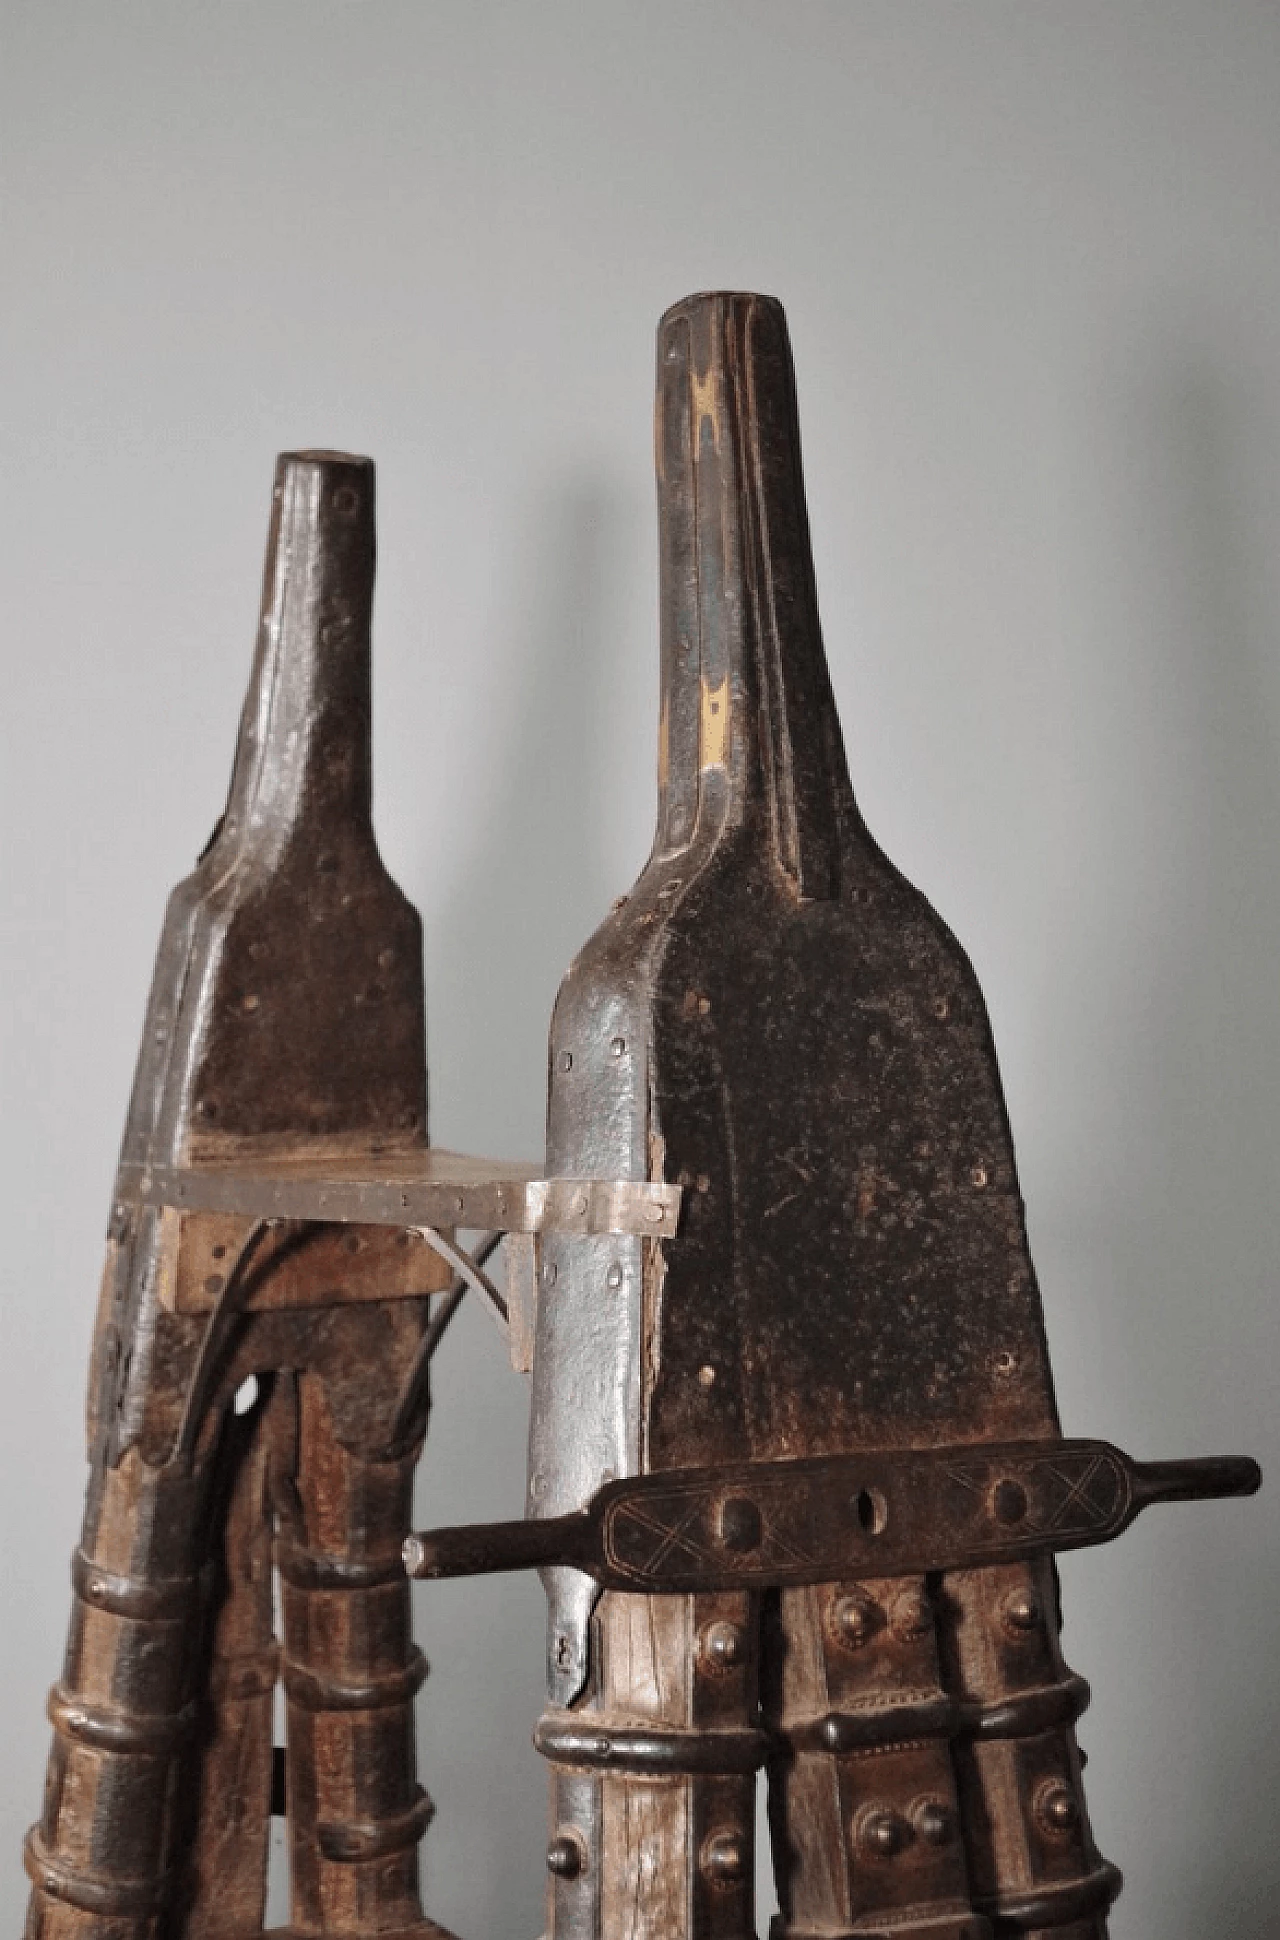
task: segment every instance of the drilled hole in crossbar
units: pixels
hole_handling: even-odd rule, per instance
[[[875,1488],[865,1487],[854,1498],[853,1508],[860,1529],[867,1535],[877,1536],[883,1532],[888,1520],[888,1505],[882,1492]]]

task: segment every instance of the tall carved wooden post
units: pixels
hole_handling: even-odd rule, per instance
[[[370,620],[374,567],[374,469],[366,459],[301,452],[278,464],[260,631],[227,809],[203,858],[169,903],[123,1146],[96,1337],[89,1423],[91,1476],[65,1669],[49,1703],[55,1734],[42,1819],[29,1840],[30,1940],[120,1940],[248,1934],[262,1926],[272,1775],[272,1694],[279,1674],[287,1690],[294,1927],[301,1932],[426,1931],[418,1896],[416,1845],[429,1809],[414,1775],[412,1699],[426,1668],[410,1637],[408,1587],[398,1558],[425,1421],[425,1389],[408,1422],[395,1423],[396,1394],[428,1324],[429,1296],[451,1278],[437,1254],[402,1231],[282,1221],[263,1182],[254,1215],[189,1210],[164,1184],[187,1169],[240,1163],[263,1177],[282,1158],[370,1159],[384,1168],[426,1147],[426,1090],[420,920],[380,864],[370,821]],[[283,1596],[283,1650],[272,1620],[272,1531]]]
[[[1013,1933],[1100,1940],[1120,1875],[1097,1854],[1085,1810],[1073,1727],[1088,1691],[1061,1661],[1052,1551],[1115,1536],[1146,1501],[1256,1488],[1250,1461],[1134,1464],[1106,1444],[1061,1439],[999,1075],[981,992],[961,946],[870,837],[852,795],[816,615],[789,347],[780,306],[759,296],[720,293],[680,303],[659,327],[657,448],[662,562],[662,697],[657,841],[645,872],[569,969],[553,1016],[548,1170],[678,1184],[684,1208],[675,1238],[544,1239],[535,1350],[527,1523],[414,1537],[406,1554],[418,1575],[541,1564],[549,1594],[549,1704],[536,1738],[552,1767],[549,1914],[551,1940],[751,1940],[755,1772],[767,1767],[781,1940],[987,1940]]]

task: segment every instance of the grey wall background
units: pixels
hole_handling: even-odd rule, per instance
[[[1128,1873],[1114,1940],[1260,1940],[1275,1933],[1277,1368],[1280,614],[1280,14],[1272,4],[755,4],[62,4],[10,4],[2,10],[4,518],[3,1265],[3,1912],[21,1924],[20,1834],[37,1806],[83,1479],[80,1402],[110,1178],[163,901],[219,812],[250,653],[274,452],[312,442],[371,452],[380,466],[381,556],[376,638],[378,820],[385,856],[426,917],[434,1138],[466,1149],[538,1151],[546,1021],[561,969],[646,854],[654,790],[656,635],[650,424],[652,330],[661,308],[693,287],[760,287],[785,299],[797,354],[819,587],[855,781],[874,831],[960,932],[984,982],[1001,1052],[1066,1423],[1148,1454],[1253,1450],[1273,1465],[1262,1499],[1153,1514],[1116,1548],[1066,1561],[1067,1649],[1096,1692],[1082,1732],[1099,1843]],[[431,1911],[466,1934],[527,1940],[540,1930],[543,1775],[527,1739],[539,1705],[542,1611],[536,1583],[511,1578],[424,1596],[419,1626],[435,1670],[420,1710],[423,1773],[441,1808],[426,1847]],[[480,1316],[469,1316],[445,1359],[420,1496],[427,1514],[458,1519],[519,1511],[526,1399]]]

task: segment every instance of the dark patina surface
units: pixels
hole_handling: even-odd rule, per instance
[[[230,1213],[191,1210],[142,1182],[220,1161],[263,1173],[292,1154],[338,1167],[422,1165],[427,1133],[420,920],[380,864],[370,821],[369,628],[374,562],[374,476],[368,460],[300,452],[277,466],[260,633],[226,812],[194,873],[173,893],[166,918],[124,1140],[95,1342],[89,1416],[91,1475],[64,1672],[49,1701],[55,1735],[42,1816],[28,1841],[29,1940],[146,1940],[247,1935],[263,1925],[269,1815],[288,1810],[293,1923],[298,1931],[437,1933],[421,1912],[416,1848],[431,1811],[415,1775],[412,1701],[426,1668],[410,1637],[408,1589],[399,1556],[427,1411],[426,1379],[403,1391],[430,1328],[430,1295],[451,1283],[450,1269],[417,1232],[282,1218],[261,1193]],[[276,1681],[285,1688],[289,1757],[272,1745]],[[273,1568],[280,1578],[280,1636],[273,1613]]]
[[[662,684],[658,829],[649,865],[567,973],[551,1034],[548,1171],[677,1182],[685,1194],[675,1240],[545,1238],[535,1348],[527,1530],[435,1532],[408,1551],[414,1567],[542,1565],[549,1595],[548,1710],[538,1738],[553,1767],[548,1931],[556,1940],[752,1934],[753,1765],[767,1762],[780,1940],[820,1934],[968,1940],[1021,1932],[1100,1940],[1120,1875],[1097,1856],[1084,1807],[1073,1725],[1088,1693],[1061,1661],[1051,1550],[1116,1532],[1156,1473],[1061,1440],[1000,1077],[981,991],[961,945],[868,833],[852,794],[818,625],[789,348],[780,306],[752,294],[706,294],[677,305],[659,326],[656,442],[661,543]],[[1251,1463],[1163,1466],[1167,1494],[1247,1492],[1259,1479]]]
[[[287,1817],[294,1935],[432,1936],[419,1899],[417,1846],[433,1810],[415,1775],[412,1702],[427,1670],[410,1634],[407,1576],[539,1566],[549,1589],[549,1705],[535,1736],[552,1769],[549,1940],[751,1940],[756,1773],[767,1770],[780,1940],[1101,1940],[1119,1876],[1092,1843],[1073,1728],[1089,1690],[1062,1662],[1053,1551],[1112,1538],[1150,1501],[1251,1492],[1260,1477],[1248,1460],[1135,1463],[1108,1444],[1061,1438],[995,1054],[979,988],[960,945],[869,836],[851,793],[817,622],[786,324],[769,298],[717,293],[678,304],[659,327],[657,439],[663,612],[659,825],[650,865],[568,972],[552,1024],[546,1172],[428,1148],[419,919],[380,865],[370,820],[369,617],[373,572],[373,472],[367,461],[311,451],[279,463],[259,644],[225,817],[166,919],[117,1182],[91,1375],[89,1490],[43,1815],[28,1841],[29,1940],[241,1940],[263,1927],[268,1819]],[[470,1286],[534,1374],[527,1520],[406,1538],[412,1476],[427,1424],[431,1356]],[[284,1688],[288,1749],[272,1744],[276,1684]],[[485,1264],[504,1235],[509,1259],[501,1292]]]

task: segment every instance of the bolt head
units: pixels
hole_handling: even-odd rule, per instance
[[[1062,1779],[1051,1779],[1040,1788],[1035,1801],[1036,1815],[1047,1830],[1060,1834],[1070,1832],[1078,1825],[1080,1818],[1080,1806],[1074,1790]]]
[[[837,1756],[852,1749],[853,1736],[848,1719],[838,1714],[832,1713],[823,1718],[819,1729],[821,1741],[825,1749]]]
[[[931,1798],[921,1801],[914,1811],[913,1818],[916,1832],[925,1843],[935,1847],[942,1847],[950,1842],[955,1833],[955,1814],[951,1807],[942,1800]]]
[[[747,1877],[747,1851],[745,1839],[736,1830],[722,1829],[711,1833],[703,1843],[699,1863],[704,1877],[714,1885],[737,1885]]]
[[[891,1620],[893,1629],[901,1637],[908,1639],[918,1639],[930,1633],[933,1628],[933,1617],[932,1606],[923,1592],[911,1591],[902,1596],[894,1603]]]
[[[910,1828],[899,1815],[888,1809],[876,1808],[868,1813],[859,1828],[858,1842],[867,1853],[879,1858],[893,1858],[903,1851],[910,1838]]]
[[[857,1592],[837,1599],[831,1607],[829,1621],[836,1640],[847,1649],[854,1650],[864,1647],[881,1627],[883,1615],[879,1605],[865,1593]]]
[[[705,1668],[717,1672],[729,1671],[740,1667],[746,1662],[748,1653],[746,1634],[741,1626],[729,1620],[722,1619],[713,1621],[704,1627],[699,1637],[699,1657]]]
[[[1005,1627],[1015,1632],[1024,1634],[1036,1630],[1042,1622],[1042,1612],[1039,1597],[1028,1587],[1024,1586],[1016,1589],[1009,1594],[1002,1605],[1001,1614]]]
[[[547,1870],[555,1877],[570,1880],[577,1878],[585,1868],[585,1853],[582,1841],[578,1834],[570,1830],[566,1832],[558,1832],[548,1845],[546,1857]]]

